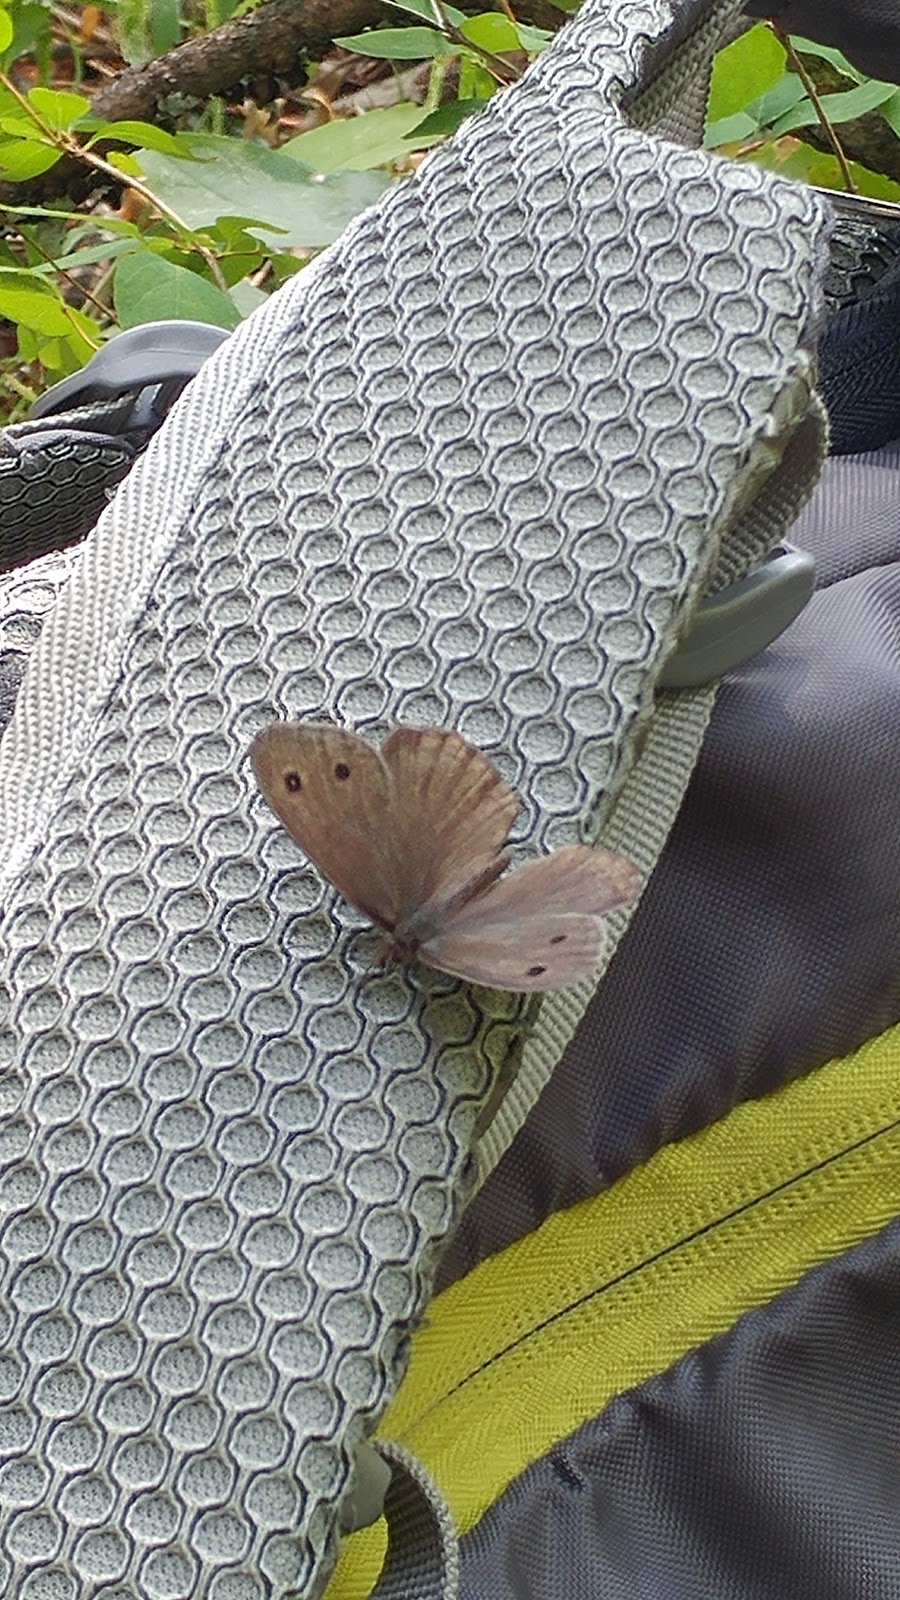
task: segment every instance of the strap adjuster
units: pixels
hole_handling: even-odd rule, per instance
[[[135,403],[127,422],[128,429],[158,426],[167,408],[157,406],[162,386],[186,384],[229,334],[223,329],[195,321],[169,320],[139,326],[118,334],[94,354],[83,369],[47,389],[30,408],[29,421],[135,392]]]
[[[680,689],[704,686],[746,662],[773,642],[798,616],[812,596],[815,586],[815,561],[811,555],[786,542],[777,547],[757,568],[732,584],[705,598],[698,607],[689,629],[666,664],[658,684],[663,689]]]

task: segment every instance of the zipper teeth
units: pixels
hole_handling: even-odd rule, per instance
[[[830,1168],[845,1167],[847,1177],[868,1165],[867,1158],[875,1145],[900,1129],[900,1115],[824,1156],[748,1199],[721,1210],[688,1228],[677,1229],[677,1235],[644,1252],[639,1259],[607,1276],[604,1281],[583,1294],[568,1300],[550,1313],[530,1322],[443,1392],[437,1406],[516,1352],[524,1352],[531,1341],[538,1341],[550,1329],[565,1322],[617,1290],[639,1292],[639,1280],[647,1270],[666,1266],[676,1268],[679,1255],[693,1247],[702,1256],[713,1262],[721,1250],[721,1233],[725,1230],[745,1236],[757,1232],[761,1215],[770,1226],[803,1208],[802,1188]],[[849,1225],[838,1246],[844,1249],[871,1233],[870,1227]],[[796,1280],[792,1274],[785,1274],[781,1288]]]
[[[741,1103],[722,1119],[677,1144],[665,1146],[606,1190],[548,1218],[538,1229],[486,1261],[438,1296],[414,1341],[410,1373],[391,1409],[401,1430],[502,1362],[530,1341],[538,1349],[541,1333],[605,1297],[611,1314],[617,1293],[647,1294],[647,1275],[680,1262],[710,1277],[700,1262],[724,1262],[727,1277],[731,1250],[747,1250],[750,1233],[766,1255],[771,1279],[732,1313],[736,1294],[730,1289],[727,1309],[705,1315],[697,1339],[725,1330],[738,1315],[796,1281],[811,1266],[877,1230],[894,1212],[889,1208],[877,1223],[878,1195],[865,1192],[867,1165],[879,1162],[878,1143],[900,1130],[900,1028],[899,1024],[853,1053],[786,1084],[763,1099]],[[780,1216],[814,1204],[827,1209],[830,1189],[837,1184],[844,1193],[856,1170],[858,1187],[846,1199],[849,1220],[864,1218],[854,1233],[832,1218],[828,1242],[810,1256],[806,1228],[779,1240],[777,1256],[766,1248],[766,1231],[777,1234]],[[894,1186],[886,1177],[881,1188],[889,1194]]]
[[[795,1286],[807,1272],[879,1232],[900,1210],[900,1123],[893,1121],[807,1170],[706,1228],[679,1239],[656,1259],[645,1257],[635,1271],[610,1279],[533,1325],[529,1333],[453,1383],[439,1359],[450,1340],[442,1340],[428,1352],[423,1382],[415,1394],[415,1354],[412,1362],[413,1394],[402,1391],[384,1420],[383,1433],[401,1439],[445,1488],[460,1532],[468,1531],[515,1477],[623,1393],[641,1387],[717,1335],[726,1334],[745,1315],[764,1308],[782,1291]],[[501,1324],[507,1298],[500,1292],[491,1302]],[[462,1327],[451,1315],[457,1345]]]
[[[656,1204],[667,1212],[665,1227],[654,1227],[644,1198],[641,1208],[647,1215],[647,1230],[642,1234],[640,1256],[634,1257],[634,1239],[598,1241],[598,1249],[584,1254],[581,1234],[574,1260],[567,1265],[592,1278],[593,1264],[601,1255],[605,1281],[575,1295],[547,1315],[536,1312],[529,1295],[523,1294],[507,1306],[506,1326],[520,1324],[481,1366],[486,1365],[569,1310],[592,1299],[699,1240],[716,1234],[722,1227],[771,1204],[777,1196],[806,1183],[815,1176],[849,1161],[856,1152],[864,1152],[870,1144],[900,1127],[900,1114],[871,1127],[871,1117],[855,1116],[830,1138],[818,1137],[812,1159],[800,1165],[795,1150],[785,1153],[781,1174],[773,1175],[773,1162],[756,1165],[729,1185],[729,1173],[720,1171],[721,1183],[717,1185],[715,1211],[692,1196],[681,1207],[661,1183]],[[544,1272],[545,1294],[553,1298],[556,1285],[562,1283],[561,1275],[551,1269]],[[658,1162],[675,1167],[678,1161],[678,1146],[670,1146],[657,1153]],[[622,1179],[623,1186],[633,1180],[636,1188],[642,1168]],[[595,1204],[605,1196],[593,1196]]]

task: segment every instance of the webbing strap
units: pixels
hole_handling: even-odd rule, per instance
[[[384,1442],[378,1449],[392,1467],[392,1476],[385,1500],[385,1516],[388,1533],[387,1553],[378,1583],[372,1592],[371,1600],[444,1600],[456,1600],[459,1582],[459,1558],[455,1534],[447,1505],[433,1481],[417,1459],[402,1446],[394,1442]]]
[[[658,861],[679,810],[699,753],[714,703],[717,684],[696,690],[659,696],[645,731],[644,745],[621,790],[607,822],[600,830],[599,842],[633,860],[646,881]],[[764,481],[754,501],[742,509],[737,526],[723,544],[711,590],[751,569],[773,544],[773,530],[787,527],[795,520],[817,481],[827,448],[827,420],[821,403],[810,391],[802,366],[797,372],[792,405],[804,415],[798,427],[790,399],[783,401],[781,415],[773,419],[773,434],[763,442],[762,458],[769,454],[769,468],[777,461],[782,469]],[[633,915],[634,907],[626,907],[609,917],[607,947],[601,972],[573,987],[545,997],[535,1025],[526,1040],[518,1070],[479,1143],[479,1182],[483,1182],[519,1131],[570,1043]]]

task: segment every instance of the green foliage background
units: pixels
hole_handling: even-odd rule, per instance
[[[231,329],[288,276],[299,270],[392,182],[403,181],[422,152],[441,142],[504,86],[504,62],[534,59],[553,36],[493,10],[474,17],[428,0],[398,2],[398,23],[411,13],[416,21],[334,41],[348,50],[397,64],[430,63],[425,105],[402,103],[325,123],[276,147],[225,126],[220,104],[211,126],[170,133],[145,122],[99,123],[85,94],[38,86],[23,94],[9,76],[12,63],[29,52],[46,78],[50,62],[50,9],[40,0],[11,0],[0,12],[0,180],[23,185],[66,157],[129,185],[143,203],[135,220],[100,205],[84,211],[8,203],[0,246],[0,315],[16,329],[16,352],[0,363],[9,384],[8,416],[28,407],[43,386],[79,368],[104,341],[121,329],[164,318],[190,318]],[[790,69],[784,46],[769,27],[760,23],[717,57],[708,108],[705,144],[737,160],[751,160],[825,188],[841,188],[845,179],[835,155],[820,152],[804,135],[819,119],[800,76]],[[797,39],[796,48],[823,59],[840,74],[841,87],[823,97],[834,126],[873,112],[900,136],[900,87],[864,78],[841,54]],[[188,26],[179,0],[118,0],[115,10],[122,57],[136,64],[177,44]],[[860,193],[900,202],[900,184],[855,165],[852,174]],[[214,26],[255,1],[214,0],[200,24]]]

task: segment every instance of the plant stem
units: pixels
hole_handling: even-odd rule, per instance
[[[450,40],[462,46],[465,50],[476,53],[483,61],[488,70],[501,83],[508,84],[519,79],[522,75],[512,63],[488,50],[470,41],[451,20],[445,10],[442,0],[430,0],[440,29]]]
[[[83,160],[97,170],[132,189],[162,216],[169,220],[191,248],[197,251],[205,262],[216,284],[222,291],[227,293],[227,285],[214,253],[197,238],[188,225],[175,210],[153,193],[141,179],[124,173],[93,151],[84,148],[71,136],[67,134],[65,148],[70,155]]]
[[[153,194],[142,179],[124,173],[93,151],[82,146],[74,135],[69,132],[55,129],[45,122],[28,99],[17,88],[4,72],[0,71],[0,84],[8,89],[49,142],[62,152],[91,166],[95,170],[132,189],[163,217],[167,218],[189,247],[197,251],[205,262],[217,286],[226,294],[228,287],[214,253],[197,238],[188,225],[170,206]]]
[[[102,316],[105,321],[109,319],[109,309],[101,304],[94,296],[92,292],[77,282],[65,268],[58,263],[44,247],[38,238],[19,234],[27,243],[31,244],[60,277],[82,298],[91,303]]]
[[[427,89],[423,106],[424,111],[428,114],[435,112],[439,108],[445,75],[445,59],[435,55],[432,61]]]
[[[791,40],[773,21],[770,26],[785,49],[790,65],[800,78],[815,110],[827,140],[831,147],[840,167],[847,191],[854,194],[859,192],[851,174],[848,162],[835,130],[827,114],[815,84],[795,49]]]

